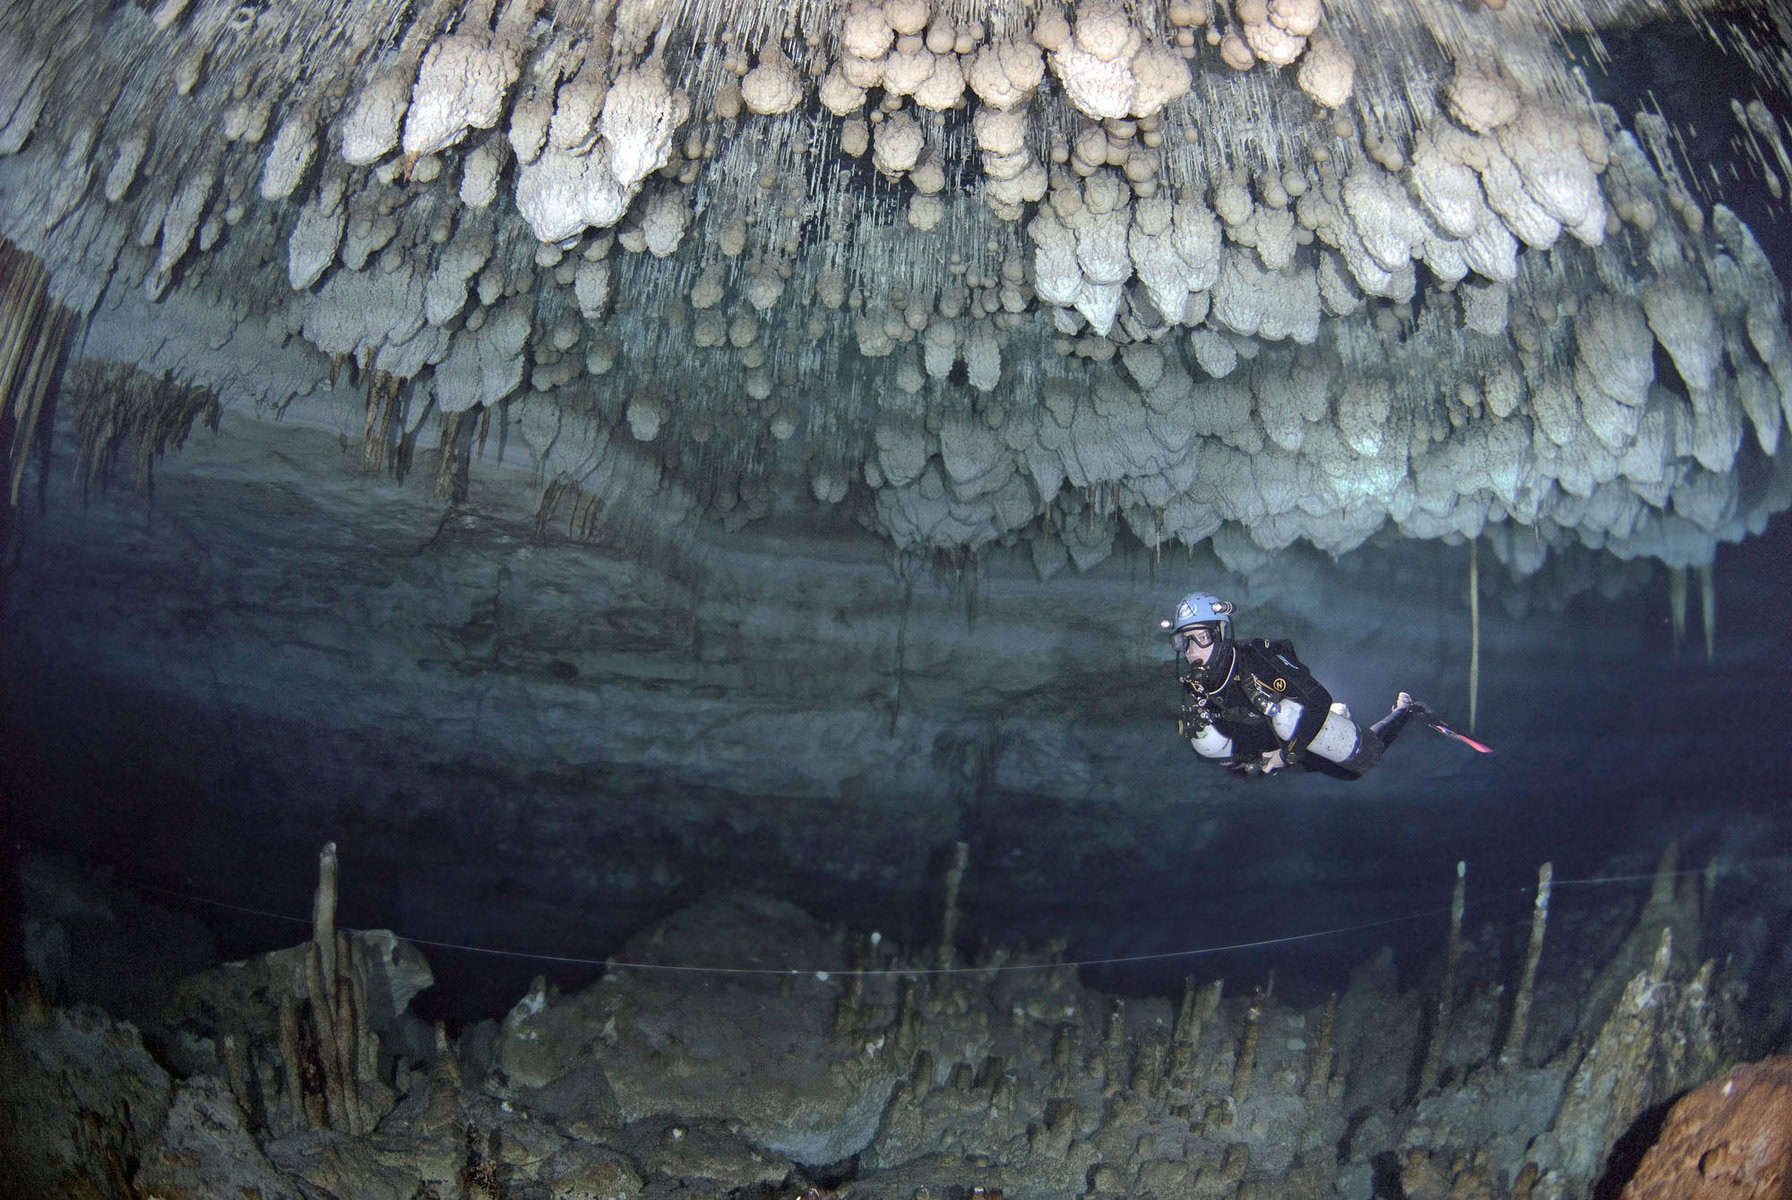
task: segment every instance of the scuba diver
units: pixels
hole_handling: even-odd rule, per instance
[[[1299,660],[1289,640],[1233,640],[1231,618],[1235,606],[1209,593],[1191,592],[1178,603],[1174,617],[1160,622],[1179,657],[1178,676],[1188,694],[1178,727],[1198,754],[1246,775],[1266,775],[1298,766],[1354,780],[1373,767],[1410,721],[1416,719],[1484,754],[1491,749],[1451,728],[1406,692],[1400,692],[1392,711],[1371,726],[1360,725]]]

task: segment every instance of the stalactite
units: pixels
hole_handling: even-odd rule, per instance
[[[179,384],[168,371],[155,378],[126,365],[90,363],[71,373],[68,389],[72,399],[77,474],[84,494],[108,484],[120,452],[129,448],[134,489],[147,494],[153,490],[153,464],[166,453],[184,445],[195,420],[203,418],[207,427],[216,432],[223,412],[213,391]]]
[[[40,260],[0,238],[0,463],[6,467],[10,506],[18,505],[22,480],[46,400],[61,369],[73,313],[48,299],[49,274]]]
[[[577,489],[577,496],[569,522],[569,534],[578,540],[589,540],[598,530],[603,507],[600,498]]]
[[[70,317],[66,311],[58,308],[47,319],[45,331],[33,340],[28,362],[15,377],[12,387],[12,432],[10,503],[17,506],[25,465],[35,438],[45,399],[60,359]],[[0,390],[0,399],[7,394]]]
[[[1533,998],[1536,973],[1544,942],[1553,877],[1553,863],[1545,863],[1540,869],[1527,951],[1509,1019],[1506,1035],[1497,1059],[1499,1067],[1506,1068],[1521,1065],[1529,1012]]]
[[[40,330],[45,307],[48,274],[40,260],[17,249],[10,241],[0,240],[0,277],[5,281],[0,287],[0,414],[9,414],[17,424],[19,400],[16,387],[20,374],[35,350],[35,334]]]
[[[1470,620],[1470,653],[1468,671],[1468,722],[1471,733],[1475,730],[1478,712],[1478,696],[1480,672],[1480,613],[1478,575],[1478,538],[1470,538],[1469,543],[1468,595]]]
[[[1167,375],[1155,352],[1135,355],[1172,326],[1199,326],[1207,339],[1242,339],[1265,382],[1283,375],[1281,342],[1293,329],[1269,330],[1255,304],[1205,315],[1233,277],[1219,275],[1218,245],[1302,281],[1299,302],[1277,283],[1260,306],[1280,325],[1313,322],[1301,345],[1335,347],[1328,364],[1339,377],[1377,358],[1378,369],[1422,377],[1397,389],[1427,403],[1442,399],[1450,421],[1475,424],[1484,408],[1502,419],[1528,404],[1487,369],[1496,354],[1542,381],[1567,362],[1543,366],[1510,312],[1663,291],[1651,270],[1590,249],[1627,223],[1663,240],[1664,262],[1701,261],[1712,244],[1664,216],[1676,210],[1686,226],[1704,227],[1693,188],[1670,161],[1676,155],[1666,118],[1638,130],[1658,161],[1612,146],[1568,55],[1557,53],[1555,27],[1564,19],[1552,6],[1462,5],[1449,21],[1432,20],[1431,5],[1339,0],[1294,73],[1279,70],[1301,37],[1279,45],[1273,60],[1230,33],[1234,72],[1146,69],[1164,90],[1133,120],[1109,115],[1095,92],[1132,77],[1132,67],[1102,68],[1100,87],[1080,56],[1051,59],[1049,80],[1036,52],[1058,44],[1032,27],[1056,7],[1027,4],[958,3],[942,22],[951,46],[926,45],[977,99],[937,97],[956,111],[976,111],[986,120],[946,119],[922,93],[884,95],[884,134],[892,125],[925,134],[926,154],[894,167],[882,136],[872,157],[884,175],[867,187],[866,77],[822,100],[833,121],[809,104],[763,96],[745,106],[738,79],[746,45],[764,45],[765,13],[736,29],[736,5],[621,5],[665,19],[653,32],[583,30],[590,17],[578,4],[543,4],[545,30],[474,47],[460,33],[437,39],[467,19],[460,0],[428,5],[431,16],[389,0],[378,11],[321,14],[293,38],[238,37],[239,20],[261,7],[246,4],[219,41],[220,7],[162,0],[162,12],[191,11],[168,25],[167,36],[142,40],[106,13],[73,24],[48,19],[67,4],[26,2],[22,22],[60,30],[66,24],[65,76],[44,90],[69,101],[12,116],[0,153],[17,153],[26,137],[55,177],[16,188],[21,218],[43,226],[46,254],[62,286],[107,278],[118,251],[91,250],[98,225],[135,229],[137,251],[161,244],[151,294],[174,276],[260,317],[291,308],[292,332],[329,358],[328,376],[380,375],[380,365],[443,384],[451,365],[490,355],[478,373],[482,452],[493,406],[510,396],[613,428],[618,397],[649,389],[680,397],[679,406],[645,402],[640,408],[669,479],[701,492],[727,462],[725,486],[702,497],[790,480],[752,442],[770,426],[781,440],[798,429],[826,468],[818,495],[840,504],[855,468],[875,467],[853,500],[913,501],[913,481],[860,456],[884,416],[903,453],[939,450],[940,421],[960,412],[1013,440],[989,465],[998,470],[1039,460],[1020,420],[1063,354],[1076,370],[1116,361],[1137,396],[1171,401],[1188,383]],[[1054,571],[1072,534],[1085,570],[1122,512],[1137,520],[1153,564],[1180,537],[1192,549],[1213,535],[1169,517],[1197,496],[1168,464],[1066,478],[1039,523],[1014,500],[958,499],[953,521],[881,520],[877,526],[899,549],[920,554],[1039,540],[1041,572]],[[1370,197],[1299,205],[1299,233],[1310,244],[1316,226],[1337,247],[1374,242],[1369,258],[1421,261],[1423,295],[1390,306],[1304,299],[1319,285],[1313,253],[1294,261],[1294,209],[1310,183],[1338,174],[1338,163],[1375,162],[1423,243],[1385,227],[1390,206]],[[1249,534],[1274,521],[1279,546],[1301,537],[1336,555],[1366,535],[1336,512],[1364,496],[1386,517],[1392,481],[1372,468],[1387,426],[1386,403],[1339,404],[1340,432],[1361,458],[1327,458],[1340,476],[1299,506],[1262,504],[1246,482],[1226,518]],[[1468,181],[1476,212],[1433,193],[1438,180],[1490,170],[1473,139],[1430,136],[1440,113],[1480,138],[1517,118],[1524,146],[1498,158],[1537,185],[1546,172],[1556,206],[1584,214],[1557,244],[1557,221],[1546,214],[1519,222]],[[1048,217],[1086,183],[1107,214],[1142,232],[1103,253],[1100,285],[1072,256],[1049,284],[1028,260],[1062,259],[1064,222],[1022,220],[1029,205]],[[1564,501],[1584,466],[1547,502],[1500,476],[1486,535],[1512,545],[1503,525],[1551,528],[1572,508],[1585,533],[1621,547],[1606,506]],[[788,47],[796,69],[840,83],[872,60],[847,50],[855,23],[846,3],[795,5],[806,47]],[[634,167],[609,176],[590,130],[601,79],[663,129],[665,139],[627,151]],[[370,470],[404,470],[412,439],[395,434],[391,413],[404,411],[382,395],[369,416],[364,454]],[[1163,242],[1172,191],[1182,214],[1209,221],[1208,195],[1226,223],[1211,254]],[[165,103],[169,83],[195,114],[216,110],[233,150],[194,146],[171,127],[212,128],[204,121],[171,122]],[[939,229],[893,228],[894,186],[949,207]],[[1659,0],[1611,0],[1568,24],[1595,34],[1661,8]],[[1123,35],[1158,41],[1167,31],[1157,5],[1128,5]],[[1398,522],[1414,537],[1457,537],[1460,522],[1430,503],[1422,517]],[[860,357],[907,366],[916,386],[886,398]],[[1664,505],[1658,476],[1603,480],[1628,501]],[[1520,479],[1564,470],[1554,455],[1501,448]],[[1293,437],[1280,389],[1254,394],[1258,422]],[[1755,139],[1774,129],[1758,98],[1743,126],[1761,172],[1774,157]],[[607,49],[582,69],[595,95],[568,79],[556,113],[555,82],[585,54],[584,43]],[[1721,305],[1721,342],[1740,337],[1742,312],[1765,312],[1759,303]],[[1391,299],[1385,268],[1347,264],[1364,291]],[[1500,286],[1432,304],[1469,269]],[[1106,448],[1128,441],[1104,416],[1076,433]],[[1112,131],[1087,130],[1102,145],[1066,163],[1075,131],[1108,118]],[[448,77],[480,63],[478,104],[458,95]],[[1727,231],[1733,216],[1710,215],[1724,242],[1746,263],[1746,231]],[[1292,444],[1261,452],[1281,468],[1319,461]],[[1126,312],[1090,311],[1089,287],[1118,299],[1125,286]],[[1255,164],[1264,229],[1252,218],[1245,157]],[[1580,370],[1590,380],[1607,366],[1586,337]],[[575,179],[596,169],[608,179],[599,204]],[[1785,71],[1753,56],[1739,65],[1788,81]],[[713,319],[715,330],[696,339],[686,309]],[[1648,316],[1683,351],[1666,308]],[[1488,38],[1499,37],[1501,70],[1485,70]],[[627,67],[648,40],[658,48],[647,65]],[[735,339],[714,331],[749,318],[752,328]],[[111,160],[104,185],[90,188],[88,172]],[[611,376],[618,386],[593,390],[586,376]],[[1184,57],[1193,56],[1193,27],[1182,27]],[[1432,463],[1431,484],[1457,473]],[[270,110],[282,113],[264,152]],[[620,146],[615,130],[602,135],[607,154]],[[1408,457],[1415,482],[1421,473],[1418,452]]]
[[[1713,661],[1715,656],[1716,610],[1716,596],[1713,564],[1707,563],[1696,568],[1700,586],[1701,612],[1707,661]]]
[[[437,499],[458,503],[466,500],[470,457],[461,445],[461,434],[465,411],[442,415],[441,433],[434,493]]]
[[[901,712],[904,686],[907,634],[913,599],[913,581],[904,570],[903,575],[902,603],[895,642],[891,692],[887,733],[894,735]]]
[[[375,368],[367,373],[367,402],[363,449],[363,466],[371,474],[382,474],[389,466],[401,482],[406,466],[408,438],[393,435],[395,424],[401,432],[403,425],[401,418],[405,378]]]
[[[377,439],[382,401],[377,380],[370,376],[366,393],[364,429],[362,449],[363,468],[371,473],[379,471],[384,465],[385,447]]]
[[[1682,566],[1669,567],[1669,600],[1673,650],[1675,655],[1679,654],[1685,638],[1688,582],[1686,569]]]
[[[1450,913],[1450,928],[1443,967],[1421,1063],[1416,1080],[1415,1096],[1422,1095],[1438,1082],[1449,1035],[1455,979],[1461,951],[1461,926],[1465,908],[1466,888],[1466,862],[1458,861]]]
[[[536,511],[535,526],[537,536],[545,536],[563,514],[566,520],[566,536],[576,541],[591,541],[608,529],[614,531],[615,525],[611,520],[612,510],[603,497],[589,492],[575,484],[562,479],[548,482]]]
[[[64,349],[74,314],[58,306],[51,319],[48,331],[35,348],[30,371],[21,381],[17,404],[23,407],[19,410],[15,444],[21,449],[15,460],[10,502],[17,504],[25,456],[36,439],[38,426],[45,411],[46,401],[61,370]]]
[[[570,486],[557,479],[548,481],[544,489],[535,514],[534,523],[537,538],[544,535],[553,518],[564,488]]]

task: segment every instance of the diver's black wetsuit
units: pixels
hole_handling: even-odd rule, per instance
[[[1331,757],[1304,753],[1331,715],[1332,696],[1299,660],[1288,640],[1257,640],[1221,643],[1206,667],[1197,669],[1183,681],[1196,701],[1185,713],[1185,730],[1197,752],[1232,769],[1256,774],[1266,755],[1280,749],[1284,764],[1351,780],[1375,766],[1412,717],[1430,712],[1403,694],[1399,706],[1371,726],[1356,725],[1355,747],[1346,758],[1337,759],[1334,745]],[[1291,737],[1284,743],[1276,734],[1266,711],[1284,698],[1299,704],[1302,710]],[[1201,745],[1208,727],[1232,742],[1229,752]]]
[[[1281,748],[1290,765],[1300,762],[1302,753],[1328,717],[1333,697],[1297,659],[1291,641],[1254,639],[1223,643],[1206,666],[1193,672],[1189,679],[1206,691],[1215,730],[1233,739],[1233,749],[1227,765],[1238,765],[1256,761],[1263,754]],[[1303,707],[1293,736],[1285,743],[1277,737],[1264,711],[1270,702],[1290,698]]]

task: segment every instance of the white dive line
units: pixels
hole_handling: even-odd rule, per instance
[[[986,975],[999,972],[1044,971],[1165,961],[1310,941],[1431,918],[1449,913],[1447,905],[1384,919],[1258,940],[1174,951],[1049,962],[942,968],[922,966],[850,969],[822,969],[718,966],[648,963],[535,953],[397,935],[402,940],[417,946],[537,962],[657,972],[745,976],[813,976],[821,980],[856,977]],[[312,919],[244,906],[140,883],[139,888],[231,911],[308,926]],[[1554,880],[1553,888],[1604,886],[1655,880],[1656,872]],[[1786,865],[1792,858],[1783,856],[1734,862],[1719,869],[1716,874],[1734,874],[1754,865]],[[1675,872],[1675,878],[1706,875],[1707,868],[1686,868]],[[1528,893],[1533,889],[1527,885],[1494,894]],[[1476,908],[1490,902],[1491,897],[1473,903]]]

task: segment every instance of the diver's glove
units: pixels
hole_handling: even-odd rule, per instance
[[[1292,766],[1281,748],[1266,752],[1253,759],[1237,759],[1228,764],[1230,769],[1240,774],[1248,776],[1269,775]]]

